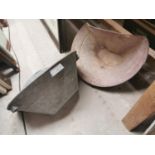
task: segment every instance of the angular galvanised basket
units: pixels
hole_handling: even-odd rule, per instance
[[[77,74],[76,63],[77,57],[76,52],[72,52],[74,53],[70,53],[58,62],[53,66],[46,69],[37,73],[28,86],[22,90],[20,94],[15,97],[9,105],[7,108],[13,112],[18,111],[22,111],[36,113],[49,114],[53,115],[57,113],[66,103],[70,101],[71,98],[77,94],[78,94],[78,79]]]

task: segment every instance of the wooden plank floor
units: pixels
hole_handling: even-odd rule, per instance
[[[133,134],[127,130],[122,123],[121,120],[131,107],[143,93],[145,89],[136,90],[131,83],[127,82],[117,87],[112,88],[108,89],[102,89],[94,88],[88,85],[81,81],[79,81],[80,89],[80,96],[78,102],[72,104],[64,108],[62,113],[55,116],[51,116],[41,115],[29,113],[24,113],[26,125],[26,129],[28,134]],[[11,31],[11,38],[13,46],[18,58],[20,63],[21,73],[21,83],[23,88],[27,81],[34,73],[43,68],[51,65],[55,63],[59,59],[64,56],[59,54],[58,50],[52,41],[46,30],[42,24],[39,20],[9,20],[10,27]],[[5,109],[11,99],[18,93],[18,75],[14,75],[12,78],[13,86],[14,89],[7,96],[0,99],[0,124],[2,124],[0,127],[0,134],[24,134],[24,130],[23,123],[20,116],[16,113],[13,114]]]

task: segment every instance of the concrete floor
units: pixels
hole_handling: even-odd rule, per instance
[[[123,117],[142,94],[144,91],[143,89],[138,91],[128,82],[116,87],[108,89],[100,89],[94,88],[79,80],[79,96],[79,100],[71,105],[68,105],[62,109],[62,113],[55,116],[50,116],[28,113],[24,113],[24,117],[26,124],[26,128],[27,134],[133,134],[124,127],[121,121]],[[40,20],[9,20],[10,27],[11,31],[11,38],[12,44],[19,60],[21,71],[21,84],[23,88],[26,83],[31,76],[39,70],[46,67],[51,65],[65,55],[60,55],[58,50],[45,29]],[[0,134],[25,134],[23,123],[20,113],[12,113],[6,109],[7,106],[14,96],[19,92],[18,87],[18,73],[12,77],[13,90],[6,96],[0,99]]]

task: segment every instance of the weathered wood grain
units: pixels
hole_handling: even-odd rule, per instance
[[[155,82],[153,82],[150,86],[145,92],[142,96],[132,108],[123,119],[123,122],[128,129],[131,130],[135,129],[136,127],[145,121],[151,118],[155,115]]]
[[[7,89],[0,84],[0,94],[4,95],[7,94]]]
[[[2,74],[0,72],[0,84],[5,88],[8,90],[11,90],[12,88],[11,84],[11,80]]]

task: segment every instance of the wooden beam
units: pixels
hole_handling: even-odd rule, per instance
[[[153,28],[149,26],[148,27],[148,23],[147,25],[145,20],[139,20],[133,19],[134,22],[138,25],[144,29],[148,32],[154,35],[155,35],[155,30],[153,26]]]
[[[155,115],[155,80],[151,85],[145,92],[143,95],[137,102],[133,107],[122,120],[125,126],[130,130],[132,130],[139,126],[140,124],[151,118]]]
[[[13,57],[9,52],[10,46],[11,46],[10,43],[5,36],[2,30],[0,30],[0,60],[6,64],[10,67],[12,67],[12,68],[16,70],[14,71],[19,71],[19,67],[18,69],[16,61]]]
[[[0,85],[0,94],[4,95],[7,94],[7,89]]]
[[[4,74],[0,74],[0,85],[7,89],[7,90],[11,90],[12,88],[11,84],[11,80],[3,75]]]
[[[104,19],[104,22],[113,28],[114,30],[123,34],[132,34],[124,28],[119,24],[113,20],[109,19]]]

